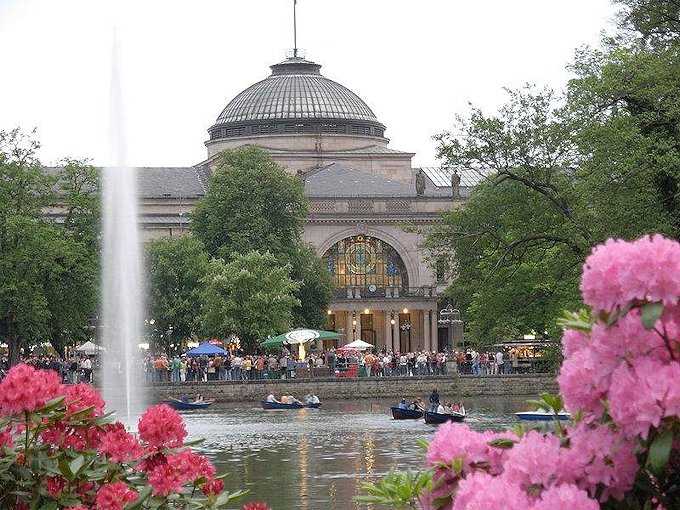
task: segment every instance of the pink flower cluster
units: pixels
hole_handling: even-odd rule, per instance
[[[647,437],[651,429],[658,427],[664,418],[680,416],[680,385],[675,383],[680,375],[680,308],[677,303],[680,296],[680,244],[657,235],[630,242],[611,240],[595,249],[585,264],[581,286],[584,300],[596,311],[629,310],[613,324],[597,322],[590,333],[566,331],[563,340],[565,358],[559,376],[560,389],[567,407],[574,411],[581,410],[587,421],[599,420],[604,415],[605,403],[616,425],[629,437]],[[654,328],[647,329],[642,321],[645,303],[663,303],[664,308]]]
[[[590,256],[586,259],[581,282],[581,289],[584,302],[597,311],[610,311],[636,301],[662,302],[666,305],[676,304],[680,295],[680,245],[676,242],[658,235],[644,237],[634,242],[611,239],[595,248]]]
[[[123,510],[126,505],[136,500],[139,494],[129,487],[125,482],[120,481],[103,485],[98,491],[96,498],[96,510]]]
[[[0,456],[15,455],[15,465],[24,465],[28,456],[24,445],[23,432],[35,437],[27,443],[33,448],[43,448],[48,458],[57,458],[62,450],[89,453],[96,449],[109,463],[109,472],[124,477],[110,483],[92,482],[83,471],[83,479],[69,480],[54,475],[55,469],[33,475],[34,479],[44,479],[43,497],[60,500],[67,496],[69,500],[78,500],[71,509],[121,510],[129,503],[136,500],[140,489],[146,484],[150,485],[156,497],[188,498],[198,488],[205,496],[214,497],[223,491],[224,483],[216,477],[215,468],[205,456],[197,454],[187,448],[182,449],[187,432],[181,416],[167,405],[160,405],[149,408],[139,420],[139,436],[129,433],[121,423],[101,424],[95,420],[104,414],[104,402],[97,391],[89,385],[62,386],[55,372],[39,370],[27,365],[18,365],[11,369],[0,385],[0,412],[10,417],[9,425],[0,430]],[[15,507],[19,509],[29,509],[28,503],[43,502],[34,500],[26,501],[18,495]],[[46,401],[62,396],[52,406],[45,408]],[[23,412],[34,413],[30,421],[24,421]],[[123,473],[136,473],[131,478]],[[21,439],[17,449],[11,448]],[[188,484],[190,491],[183,492]]]
[[[423,508],[429,508],[427,501],[452,497],[445,510],[555,509],[596,510],[611,499],[622,500],[634,487],[640,467],[637,456],[648,448],[647,438],[680,419],[680,244],[657,235],[630,242],[611,240],[595,249],[585,263],[581,286],[584,301],[594,310],[595,321],[589,331],[566,330],[563,339],[564,360],[558,379],[565,406],[580,417],[580,421],[566,427],[561,436],[531,431],[519,438],[506,434],[511,441],[493,443],[489,433],[477,433],[462,425],[443,425],[437,432],[427,451],[427,462],[435,471],[435,491],[423,499]],[[680,450],[680,444],[673,444],[673,454]]]
[[[185,426],[180,416],[171,408],[163,403],[149,408],[140,419],[138,426],[138,430],[141,438],[153,447],[160,448],[172,448],[182,446],[184,440],[187,434]]]
[[[60,379],[56,372],[48,370],[37,370],[25,364],[20,364],[11,368],[0,384],[0,414],[11,415],[26,412],[32,412],[45,405],[45,403],[58,395],[61,389]]]

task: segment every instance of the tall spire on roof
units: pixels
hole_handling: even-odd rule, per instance
[[[295,59],[298,55],[297,41],[297,31],[296,14],[296,10],[297,0],[293,0],[293,29],[294,41],[293,56]]]

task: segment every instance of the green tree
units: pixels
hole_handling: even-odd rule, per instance
[[[154,346],[163,350],[169,354],[173,354],[181,349],[185,341],[200,330],[201,294],[202,281],[208,272],[209,260],[201,242],[192,235],[178,238],[172,238],[155,240],[148,245],[146,251],[148,298],[149,315],[153,322],[149,327]]]
[[[58,350],[62,350],[66,342],[86,337],[89,333],[87,320],[96,312],[97,274],[95,225],[98,212],[95,205],[97,190],[92,178],[94,170],[81,162],[69,161],[65,167],[47,173],[35,156],[39,146],[33,134],[26,134],[16,129],[8,132],[0,132],[0,276],[0,338],[8,344],[10,363],[17,362],[21,350],[41,341],[51,341]],[[47,212],[66,211],[67,220],[62,224],[55,223]],[[63,185],[67,183],[84,183],[82,187]]]
[[[254,250],[273,253],[278,257],[290,255],[300,242],[303,225],[307,212],[307,204],[300,179],[288,174],[261,149],[250,146],[222,153],[219,163],[212,177],[205,197],[198,203],[191,216],[192,231],[203,243],[211,256],[229,260],[234,253],[242,254]]]
[[[600,49],[581,48],[570,67],[574,74],[563,97],[530,87],[510,93],[510,99],[496,114],[488,115],[476,108],[460,119],[455,130],[438,135],[439,153],[449,164],[478,172],[485,179],[473,192],[465,209],[447,214],[442,224],[433,230],[427,241],[433,260],[447,262],[454,283],[447,293],[465,310],[469,334],[477,341],[493,341],[533,330],[539,333],[550,331],[562,308],[572,308],[578,299],[578,269],[593,246],[611,237],[635,238],[651,231],[680,237],[680,45],[677,1],[647,0],[622,0],[618,33],[605,38]]]
[[[254,349],[266,337],[286,330],[290,327],[292,319],[292,309],[300,304],[294,294],[300,286],[290,278],[291,266],[281,264],[272,254],[253,251],[244,254],[235,255],[229,263],[216,258],[210,262],[208,272],[203,281],[204,288],[202,294],[203,311],[201,318],[205,335],[224,338],[232,334],[239,337],[242,347],[248,350]]]
[[[291,324],[295,327],[303,327],[315,329],[323,328],[327,319],[326,311],[330,302],[333,286],[331,276],[323,262],[316,254],[312,246],[306,245],[299,245],[293,253],[291,259],[291,277],[294,281],[299,283],[299,289],[294,293],[300,303],[292,309],[293,319]]]
[[[293,311],[293,322],[294,326],[321,327],[324,322],[324,314],[331,299],[331,281],[326,269],[316,253],[302,242],[302,231],[308,208],[302,183],[297,177],[290,175],[270,158],[263,150],[253,147],[245,147],[223,153],[217,168],[210,182],[209,189],[192,214],[192,232],[201,240],[212,257],[220,257],[229,262],[235,254],[243,254],[254,250],[272,253],[281,265],[291,265],[291,278],[299,284],[295,294],[300,303]]]

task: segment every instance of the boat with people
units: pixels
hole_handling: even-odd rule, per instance
[[[273,394],[269,394],[265,400],[261,401],[262,408],[266,410],[277,409],[293,409],[312,408],[317,409],[321,407],[321,403],[317,396],[309,394],[305,396],[305,401],[304,403],[292,396],[287,396],[285,395],[281,396],[280,400],[277,400]]]
[[[209,407],[214,401],[211,400],[207,401],[202,400],[190,401],[181,399],[177,399],[171,398],[163,402],[171,407],[176,410],[190,410],[201,409]]]
[[[425,423],[430,424],[440,424],[448,422],[462,422],[465,420],[466,414],[456,412],[446,413],[442,413],[427,411],[424,414]]]
[[[528,411],[513,413],[517,418],[523,421],[551,421],[556,419],[562,421],[566,421],[571,419],[571,414],[563,410],[556,414],[552,412],[542,409],[534,411]]]
[[[423,417],[423,413],[421,410],[404,408],[396,407],[391,407],[393,419],[398,420],[415,420],[419,419]]]

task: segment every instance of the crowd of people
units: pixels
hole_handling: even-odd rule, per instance
[[[226,381],[244,381],[266,379],[292,379],[303,370],[308,370],[311,375],[340,376],[353,367],[358,376],[387,377],[443,376],[451,373],[478,376],[517,373],[519,365],[519,358],[514,350],[502,350],[479,352],[473,350],[446,352],[431,352],[425,351],[402,353],[382,350],[377,352],[346,352],[341,349],[331,349],[308,353],[304,360],[297,359],[296,355],[285,348],[278,353],[248,355],[238,351],[222,356],[210,356],[189,357],[182,355],[168,356],[164,354],[146,355],[141,365],[147,382],[200,382],[217,380]],[[60,373],[65,383],[91,382],[98,364],[96,356],[75,355],[65,359],[54,356],[30,356],[22,361],[39,368],[50,368]],[[7,368],[7,361],[5,357],[0,362],[0,379]]]
[[[94,371],[98,368],[97,361],[95,357],[83,355],[78,356],[74,355],[64,359],[57,356],[29,356],[21,361],[36,368],[53,370],[60,375],[64,383],[75,384],[82,382],[88,383],[92,383]],[[0,359],[0,380],[9,368],[7,358]]]
[[[240,381],[293,378],[302,369],[331,376],[341,375],[352,366],[357,367],[358,375],[372,377],[409,377],[446,375],[450,372],[476,376],[508,374],[517,372],[519,363],[517,355],[512,351],[478,352],[474,350],[447,352],[432,352],[424,351],[403,353],[387,351],[371,352],[346,352],[334,349],[309,353],[302,361],[285,348],[279,353],[247,355],[238,351],[222,356],[208,356],[190,357],[178,355],[169,357],[164,354],[148,355],[143,362],[147,382],[200,382],[217,380],[226,381]]]

